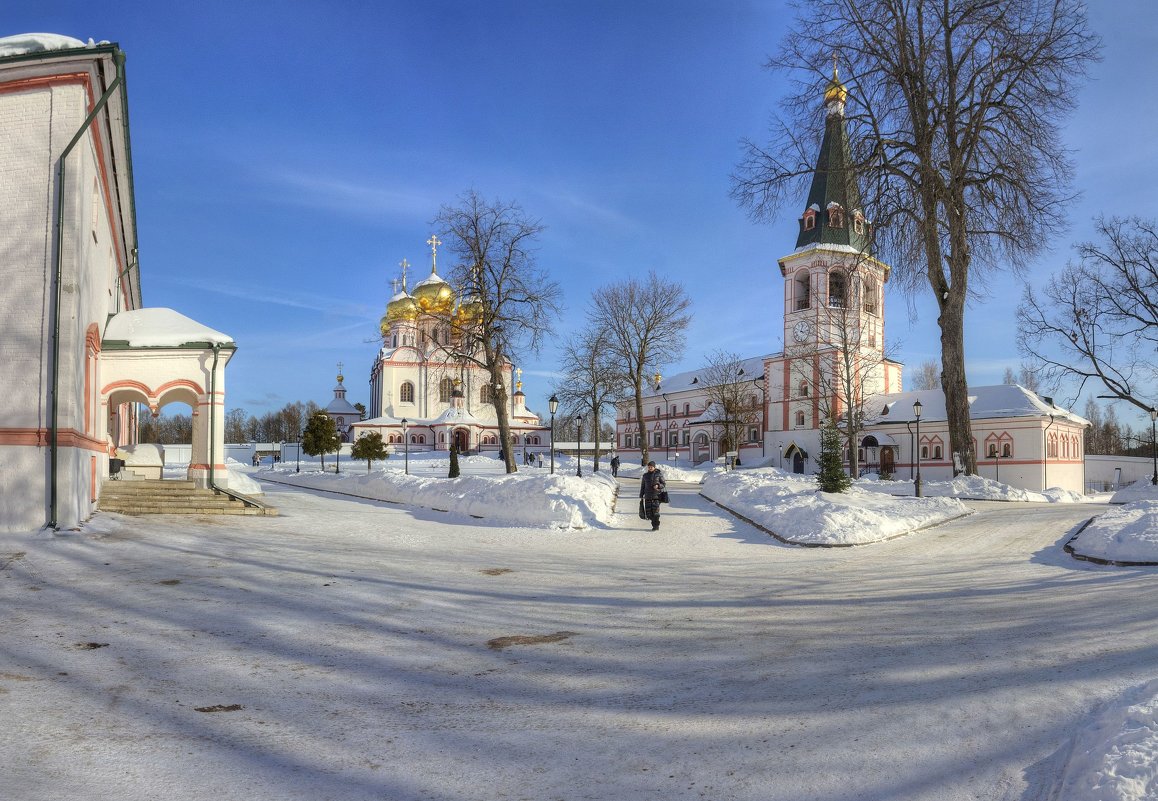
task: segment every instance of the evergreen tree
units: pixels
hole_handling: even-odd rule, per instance
[[[456,445],[452,445],[450,449],[450,461],[448,478],[458,478],[460,475],[460,470],[457,447]]]
[[[367,463],[367,473],[371,471],[371,464],[374,459],[381,460],[388,458],[388,452],[380,432],[371,432],[358,438],[351,449],[351,457],[355,459],[365,459]]]
[[[338,451],[340,443],[335,420],[322,411],[318,411],[311,416],[304,433],[302,441],[302,450],[309,456],[322,456],[322,469],[325,470],[324,454]]]
[[[827,492],[844,492],[851,486],[851,480],[844,470],[841,451],[842,445],[842,437],[835,425],[834,421],[830,420],[822,428],[820,434],[820,456],[819,461],[820,469],[818,479],[821,490]]]

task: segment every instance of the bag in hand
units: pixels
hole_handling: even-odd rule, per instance
[[[639,503],[639,517],[642,519],[647,519],[647,515],[645,509],[645,504],[642,498]]]
[[[659,498],[659,502],[665,504],[670,503],[669,498],[668,492],[665,490],[660,492]]]

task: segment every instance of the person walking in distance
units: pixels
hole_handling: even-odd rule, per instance
[[[662,474],[657,468],[654,461],[649,461],[642,477],[640,495],[644,502],[646,516],[651,520],[653,531],[658,530],[660,526],[660,515],[659,511],[661,500],[661,495],[666,492],[666,483]]]
[[[620,460],[617,454],[613,455],[610,461],[610,465],[613,477],[617,477],[620,463]]]

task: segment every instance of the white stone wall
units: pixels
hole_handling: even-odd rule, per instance
[[[0,530],[17,531],[42,527],[50,516],[50,451],[47,434],[51,425],[53,318],[55,283],[56,163],[87,113],[88,93],[80,83],[38,84],[7,91],[13,80],[28,78],[38,67],[7,65],[0,71],[0,252],[4,256],[5,291],[0,294],[0,312],[9,329],[0,342],[0,365],[9,379],[0,398],[0,454],[5,500],[0,503]],[[91,131],[78,143],[68,161],[64,206],[59,354],[57,522],[60,527],[71,527],[92,514],[98,481],[107,473],[106,421],[94,392],[99,390],[99,361],[88,357],[85,338],[92,324],[101,332],[110,310],[114,241]],[[77,72],[76,62],[59,65],[63,72]],[[106,157],[112,145],[105,140],[102,144]]]

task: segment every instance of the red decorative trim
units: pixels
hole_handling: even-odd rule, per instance
[[[45,428],[7,428],[0,430],[0,446],[39,447],[47,447],[49,443],[49,430]],[[104,453],[106,449],[106,443],[86,435],[73,429],[63,429],[58,431],[57,440],[58,447],[68,447]]]

